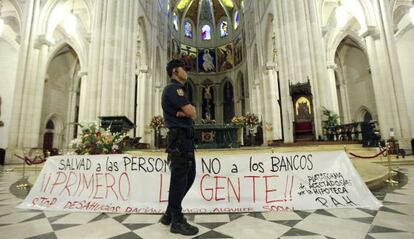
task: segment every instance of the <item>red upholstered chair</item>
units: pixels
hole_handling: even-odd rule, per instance
[[[294,122],[293,124],[294,128],[294,139],[295,141],[300,140],[310,141],[314,140],[313,126],[313,122],[311,121],[302,121],[298,122]]]
[[[306,121],[302,122],[295,122],[295,132],[298,133],[304,133],[313,132],[313,130],[312,121]]]

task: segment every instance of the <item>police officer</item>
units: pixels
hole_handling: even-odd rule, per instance
[[[161,217],[160,222],[165,225],[171,224],[170,232],[186,235],[194,235],[198,233],[198,228],[193,226],[188,223],[182,213],[182,201],[194,182],[196,172],[195,168],[194,145],[194,135],[193,120],[197,118],[195,107],[191,105],[186,95],[184,84],[187,79],[186,66],[181,60],[172,60],[167,65],[166,69],[171,81],[163,90],[162,99],[162,105],[164,116],[166,126],[169,130],[167,138],[168,143],[166,151],[168,154],[168,161],[170,162],[171,176],[167,209],[165,214]]]

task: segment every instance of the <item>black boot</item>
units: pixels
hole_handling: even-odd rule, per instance
[[[196,227],[191,225],[183,218],[182,220],[178,221],[172,222],[170,230],[171,233],[178,233],[184,235],[194,235],[198,233],[199,231],[200,230]]]
[[[160,223],[164,225],[170,225],[172,220],[172,219],[171,215],[163,214],[163,215],[159,220]]]

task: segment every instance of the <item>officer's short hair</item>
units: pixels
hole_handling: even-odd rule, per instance
[[[167,65],[166,68],[167,73],[169,77],[173,77],[172,76],[173,69],[181,67],[185,69],[186,70],[188,70],[188,68],[184,62],[180,60],[176,59],[171,60]]]

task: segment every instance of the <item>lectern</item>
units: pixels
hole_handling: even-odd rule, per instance
[[[135,126],[126,116],[99,116],[101,117],[97,117],[100,119],[101,127],[106,129],[110,127],[110,131],[113,133],[126,133],[130,130],[136,127]]]

